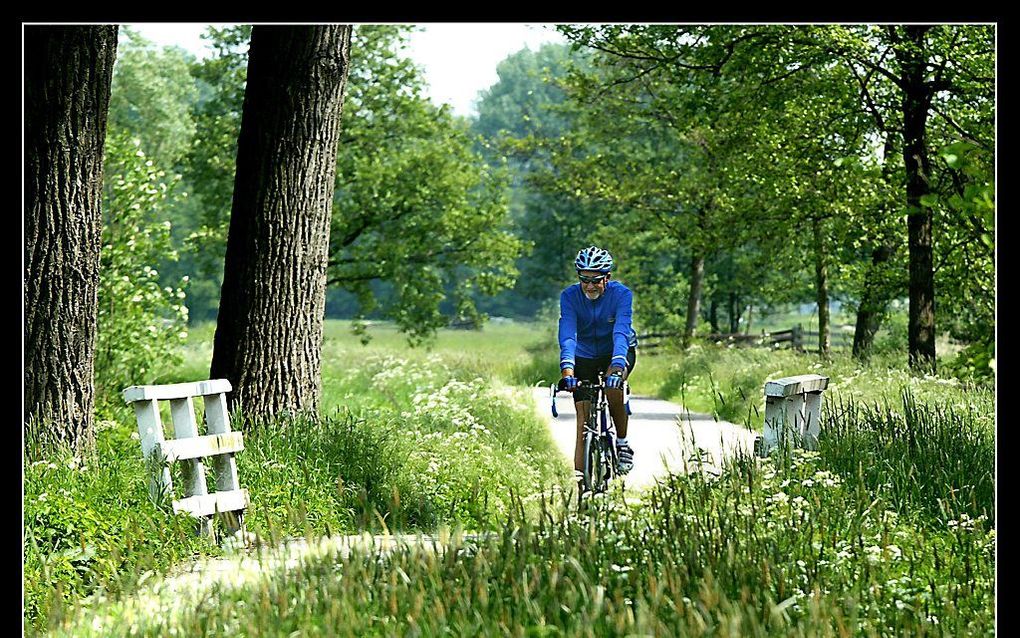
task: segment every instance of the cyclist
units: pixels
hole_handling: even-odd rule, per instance
[[[561,294],[558,337],[560,348],[561,388],[573,392],[577,416],[574,464],[576,477],[580,478],[583,470],[583,427],[593,397],[584,389],[577,388],[577,381],[581,379],[597,383],[599,371],[605,373],[609,411],[617,432],[618,471],[623,475],[633,468],[633,452],[628,443],[628,416],[625,409],[622,384],[635,365],[637,338],[632,325],[632,292],[624,284],[610,280],[614,262],[609,252],[593,245],[578,252],[575,261],[579,282],[564,289]]]

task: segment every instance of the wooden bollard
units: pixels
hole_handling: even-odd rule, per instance
[[[756,442],[755,449],[760,456],[764,456],[777,446],[784,442],[810,449],[817,449],[820,426],[819,422],[822,402],[822,395],[828,384],[830,378],[814,374],[808,374],[765,382],[764,390],[766,401],[765,421],[762,439]]]

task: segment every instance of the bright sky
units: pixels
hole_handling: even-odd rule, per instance
[[[449,103],[456,114],[466,116],[475,114],[474,103],[479,91],[486,89],[497,81],[496,65],[509,55],[527,46],[533,50],[548,42],[565,42],[564,38],[553,29],[552,25],[540,25],[509,23],[432,23],[418,25],[422,30],[411,33],[407,52],[414,61],[423,68],[430,92],[429,96],[435,103]],[[208,25],[201,23],[137,23],[128,25],[158,45],[178,45],[202,59],[212,54],[200,37]]]

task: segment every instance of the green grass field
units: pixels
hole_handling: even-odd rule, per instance
[[[248,431],[238,461],[242,484],[253,494],[248,527],[266,539],[383,530],[430,531],[447,528],[497,532],[489,540],[458,544],[443,554],[407,550],[313,561],[245,590],[215,590],[168,621],[165,608],[141,617],[123,605],[146,579],[222,550],[194,536],[187,517],[169,515],[149,502],[132,416],[125,407],[101,423],[96,460],[59,459],[25,468],[25,609],[28,634],[50,629],[57,635],[471,635],[574,636],[601,635],[993,635],[995,590],[994,388],[907,372],[901,351],[878,356],[867,366],[839,354],[827,362],[812,354],[700,344],[685,353],[640,354],[633,380],[634,392],[667,398],[738,423],[760,424],[765,379],[814,372],[830,376],[820,449],[739,462],[717,478],[675,476],[637,501],[613,494],[582,512],[540,494],[567,482],[567,464],[559,458],[526,392],[514,390],[558,377],[558,351],[552,324],[493,324],[480,331],[441,330],[429,348],[411,348],[391,325],[374,325],[364,346],[346,321],[326,322],[321,419],[293,418]],[[208,324],[192,330],[182,363],[157,381],[192,381],[207,378],[214,329]]]

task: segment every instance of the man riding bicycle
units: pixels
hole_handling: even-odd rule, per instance
[[[576,476],[583,472],[583,428],[591,402],[591,394],[576,385],[579,379],[597,383],[599,371],[605,374],[606,395],[610,414],[617,432],[618,472],[623,475],[633,468],[633,452],[627,441],[628,416],[624,404],[623,383],[635,365],[637,338],[632,325],[632,293],[624,284],[611,280],[613,260],[609,252],[593,245],[578,252],[574,263],[580,282],[564,289],[561,294],[558,338],[560,347],[561,388],[573,392],[577,417],[574,464]]]

